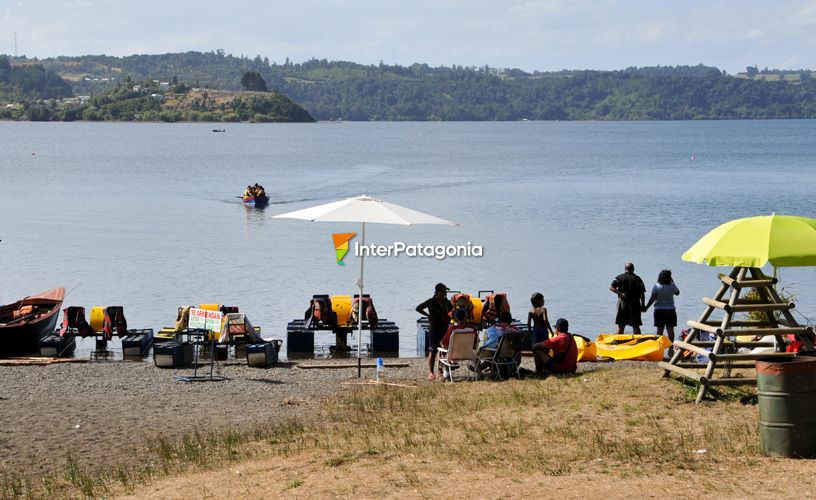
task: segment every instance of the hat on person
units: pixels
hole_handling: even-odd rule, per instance
[[[445,284],[440,282],[435,285],[435,291],[438,292],[445,292],[449,290],[450,290]]]
[[[457,320],[461,321],[465,320],[466,316],[466,311],[463,309],[457,309],[454,313],[454,318]]]

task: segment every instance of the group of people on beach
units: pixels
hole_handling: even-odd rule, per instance
[[[441,366],[437,367],[437,353],[440,348],[447,350],[453,332],[477,332],[475,348],[477,360],[485,358],[485,353],[493,353],[498,347],[500,339],[505,337],[516,346],[517,367],[521,360],[521,345],[525,343],[525,336],[529,335],[535,367],[534,375],[543,376],[558,374],[574,373],[577,368],[578,348],[569,329],[569,321],[564,318],[557,319],[553,328],[550,322],[543,294],[537,291],[531,295],[531,307],[528,313],[526,329],[515,327],[509,310],[500,310],[494,324],[480,330],[477,325],[469,323],[468,311],[462,307],[457,307],[448,297],[449,288],[443,283],[437,283],[432,297],[419,304],[415,309],[419,314],[428,318],[427,344],[428,379],[432,381],[445,374]],[[632,327],[634,334],[640,334],[642,322],[641,315],[654,305],[654,324],[660,336],[666,331],[670,340],[674,341],[674,330],[678,322],[673,298],[680,294],[669,270],[661,270],[647,302],[646,288],[642,279],[634,273],[634,263],[626,262],[623,273],[615,277],[609,288],[618,298],[615,321],[618,334],[623,334],[627,326]],[[478,372],[487,364],[478,362],[475,367]]]

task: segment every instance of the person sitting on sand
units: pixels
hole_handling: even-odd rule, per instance
[[[555,324],[556,336],[533,345],[533,353],[536,373],[541,374],[548,374],[575,373],[577,366],[578,348],[572,336],[568,331],[569,325],[567,320],[563,318],[559,318]]]
[[[444,283],[436,283],[435,288],[434,295],[430,298],[417,306],[416,310],[419,314],[428,318],[428,331],[426,348],[429,374],[428,379],[432,381],[436,379],[434,371],[437,349],[442,339],[446,332],[450,322],[449,314],[453,306],[447,298],[447,292],[449,289]]]
[[[532,307],[528,313],[527,330],[531,332],[531,346],[548,339],[549,335],[554,333],[548,319],[548,313],[546,307],[544,307],[545,302],[543,294],[536,292],[531,297],[531,301]]]

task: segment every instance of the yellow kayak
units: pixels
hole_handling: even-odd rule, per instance
[[[578,335],[573,335],[573,338],[576,344],[578,351],[578,355],[577,362],[592,362],[597,360],[597,348],[596,343]]]
[[[662,361],[664,350],[671,346],[671,343],[667,337],[655,335],[632,335],[600,334],[595,342],[597,356],[605,357],[620,360]]]

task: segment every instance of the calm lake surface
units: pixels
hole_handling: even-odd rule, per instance
[[[425,258],[367,258],[366,285],[381,316],[395,321],[401,329],[401,356],[415,356],[415,306],[430,295],[437,280],[461,290],[506,290],[515,317],[525,320],[531,292],[544,292],[551,319],[567,317],[574,333],[592,336],[614,329],[615,298],[607,288],[629,259],[650,289],[661,269],[670,268],[682,293],[678,300],[679,320],[696,319],[702,310],[701,296],[714,294],[722,269],[682,262],[679,256],[708,230],[732,218],[775,213],[813,216],[816,161],[816,121],[652,122],[383,123],[228,125],[226,134],[212,134],[213,124],[0,123],[0,304],[62,284],[71,291],[65,305],[123,305],[131,328],[158,328],[173,323],[178,305],[214,302],[239,306],[269,336],[285,337],[286,322],[301,317],[313,293],[353,293],[360,261],[350,255],[344,268],[335,263],[332,232],[359,232],[358,225],[270,219],[272,215],[364,193],[456,221],[459,226],[367,226],[367,243],[482,244],[484,257],[440,260]],[[783,284],[797,295],[797,312],[816,319],[816,270],[791,267],[782,271]],[[236,197],[248,183],[263,183],[273,203],[264,210],[246,209]],[[645,331],[651,331],[652,311],[644,314]],[[80,352],[94,348],[92,339],[80,342]]]

